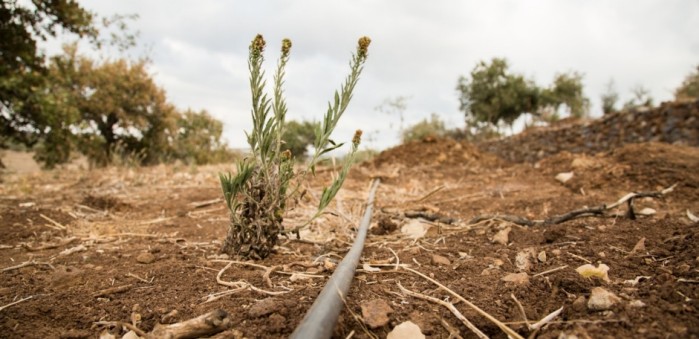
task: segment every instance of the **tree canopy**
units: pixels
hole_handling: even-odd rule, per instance
[[[699,99],[699,65],[697,65],[695,71],[687,75],[684,80],[682,84],[676,89],[675,93],[675,97],[677,100],[688,99]]]
[[[60,32],[70,32],[81,38],[87,38],[97,47],[101,46],[95,15],[71,0],[33,1],[29,2],[3,1],[0,8],[0,148],[11,143],[26,145],[35,149],[37,159],[49,167],[67,161],[73,151],[81,151],[96,165],[107,165],[117,157],[130,156],[145,164],[177,159],[199,163],[224,160],[232,155],[221,141],[222,124],[204,112],[185,111],[181,113],[167,100],[165,91],[156,84],[147,70],[148,60],[107,59],[99,62],[78,53],[77,43],[66,45],[63,53],[49,58],[40,52],[37,46],[39,42],[56,36]],[[104,29],[115,23],[124,35],[112,34],[111,43],[123,49],[133,44],[134,35],[128,34],[123,19],[136,17],[115,15],[112,19],[103,19]]]
[[[508,62],[501,58],[493,58],[490,63],[481,60],[471,72],[469,77],[460,77],[456,88],[459,93],[460,109],[465,113],[466,119],[470,126],[498,126],[502,123],[510,126],[521,114],[528,113],[538,116],[550,115],[557,116],[557,112],[562,106],[566,107],[571,115],[579,117],[586,115],[589,105],[589,100],[583,94],[582,74],[575,72],[557,74],[549,87],[543,88],[521,75],[510,71]]]
[[[98,32],[94,23],[94,15],[81,7],[77,2],[68,0],[19,2],[10,0],[0,2],[0,124],[2,128],[0,136],[0,146],[11,141],[23,144],[32,145],[39,141],[36,133],[57,125],[58,111],[62,110],[60,103],[65,93],[54,92],[50,93],[45,92],[51,85],[47,84],[45,56],[38,50],[37,43],[56,36],[60,29],[65,32],[73,33],[80,37],[96,39]]]

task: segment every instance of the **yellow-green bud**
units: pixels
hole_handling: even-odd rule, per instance
[[[286,57],[289,55],[292,44],[291,40],[286,38],[282,40],[282,46],[281,50],[282,54],[282,57]]]
[[[264,50],[266,43],[262,35],[258,34],[256,36],[251,43],[250,48],[250,52],[252,56],[256,58],[260,56],[261,56],[264,51]]]
[[[357,52],[359,57],[362,58],[366,58],[367,52],[368,52],[368,48],[371,42],[370,38],[366,36],[362,37],[358,40],[358,45]]]
[[[359,145],[361,141],[361,137],[363,132],[361,131],[363,130],[356,130],[354,135],[352,139],[352,143],[355,145]]]

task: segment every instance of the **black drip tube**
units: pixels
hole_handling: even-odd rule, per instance
[[[375,193],[380,181],[376,179],[372,182],[365,212],[362,219],[354,242],[350,250],[337,267],[327,283],[303,319],[290,338],[307,339],[323,339],[330,338],[338,317],[343,307],[345,298],[350,287],[357,266],[363,250],[365,240],[371,219]]]

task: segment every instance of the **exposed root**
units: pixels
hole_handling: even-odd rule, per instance
[[[219,271],[216,277],[217,283],[221,285],[234,288],[231,290],[215,293],[208,295],[203,303],[207,303],[218,299],[224,296],[237,293],[248,289],[259,293],[274,296],[289,293],[289,291],[268,291],[257,287],[243,280],[235,281],[234,282],[224,281],[221,277],[225,271],[229,269],[234,264],[248,265],[251,266],[264,269],[268,278],[267,272],[272,273],[274,267],[272,268],[268,268],[262,265],[255,264],[235,261],[227,261],[228,263],[224,268]],[[271,280],[269,280],[268,284],[271,285]]]

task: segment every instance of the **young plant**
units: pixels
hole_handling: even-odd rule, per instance
[[[282,138],[287,110],[282,88],[286,68],[292,43],[287,38],[282,41],[281,55],[274,76],[273,97],[269,98],[264,92],[265,82],[262,68],[265,41],[261,35],[257,35],[250,45],[248,63],[252,96],[252,131],[245,134],[252,151],[251,156],[238,162],[236,174],[219,174],[225,202],[231,214],[230,227],[221,249],[223,253],[256,259],[266,258],[277,243],[279,234],[283,232],[282,221],[287,202],[299,194],[302,180],[309,174],[315,175],[315,167],[321,156],[344,145],[335,143],[330,137],[351,99],[352,93],[362,71],[370,42],[368,37],[359,38],[357,49],[350,62],[350,71],[339,91],[335,91],[334,100],[328,104],[328,109],[323,120],[315,130],[314,153],[306,165],[300,172],[294,173],[294,160],[288,150],[282,151]],[[361,131],[357,130],[352,141],[351,149],[336,180],[323,190],[317,212],[304,225],[321,214],[338,192],[346,177],[361,139]]]

